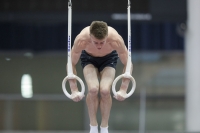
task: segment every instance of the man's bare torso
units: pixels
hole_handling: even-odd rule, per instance
[[[114,38],[118,38],[116,37],[119,36],[116,30],[115,31],[112,27],[108,27],[108,35],[106,43],[101,49],[97,49],[91,42],[90,34],[89,30],[89,26],[85,28],[84,28],[79,35],[80,40],[80,44],[81,42],[83,46],[84,44],[84,50],[89,54],[95,57],[102,57],[110,53],[114,50],[113,45],[115,45],[115,43],[116,43]]]

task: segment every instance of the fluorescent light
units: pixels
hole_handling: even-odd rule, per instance
[[[28,74],[24,74],[21,79],[21,93],[22,97],[27,98],[31,98],[33,96],[32,85],[32,79],[30,75]]]
[[[134,13],[136,14],[131,14],[131,20],[151,20],[152,19],[152,15],[148,13],[144,14],[146,13]],[[111,18],[114,20],[127,20],[127,14],[125,13],[115,13],[111,15]]]
[[[29,52],[25,52],[27,53],[24,53],[24,56],[29,58],[33,58],[33,53]]]
[[[6,61],[10,61],[12,59],[7,57],[5,59]]]

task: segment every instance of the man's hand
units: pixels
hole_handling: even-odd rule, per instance
[[[71,90],[72,95],[71,93],[71,99],[75,102],[79,102],[81,100],[83,100],[81,99],[85,96],[83,94],[82,96],[77,87],[77,83],[75,79],[70,79],[69,82]]]
[[[126,95],[127,95],[126,91],[122,90],[119,90],[117,93],[117,95],[113,97],[119,101],[124,101],[126,99]]]
[[[75,102],[79,102],[81,100],[83,100],[81,99],[85,96],[84,95],[80,95],[82,94],[78,91],[74,91],[73,93],[72,91],[71,97],[72,95],[72,100]]]
[[[113,97],[119,101],[124,101],[126,99],[128,86],[129,85],[130,79],[126,78],[124,78],[123,77],[121,86],[119,90],[120,91],[118,91],[116,96]]]

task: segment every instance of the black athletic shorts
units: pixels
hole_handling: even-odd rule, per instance
[[[116,69],[117,59],[118,61],[118,55],[116,51],[115,50],[111,52],[112,53],[106,55],[102,57],[94,57],[90,55],[84,50],[83,50],[80,58],[81,60],[81,64],[83,69],[86,65],[91,64],[93,64],[97,69],[98,67],[98,71],[101,72],[104,68],[110,66],[108,67],[112,67]]]

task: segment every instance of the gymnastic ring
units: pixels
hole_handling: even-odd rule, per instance
[[[78,80],[81,86],[81,92],[79,92],[81,97],[84,97],[85,90],[85,86],[82,80],[77,76],[73,74],[74,75],[67,76],[63,79],[62,84],[62,88],[65,95],[70,99],[72,99],[72,97],[68,92],[66,89],[65,85],[68,80],[70,79],[74,79]]]
[[[115,97],[116,96],[117,96],[116,88],[114,87],[116,87],[116,83],[117,83],[119,79],[123,78],[127,78],[131,80],[132,82],[132,89],[130,91],[125,97],[126,98],[130,97],[134,92],[136,87],[136,84],[135,79],[129,74],[125,73],[123,74],[118,76],[113,82],[112,87],[112,91]]]

